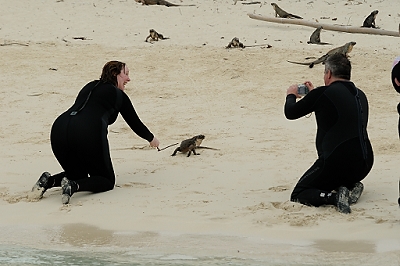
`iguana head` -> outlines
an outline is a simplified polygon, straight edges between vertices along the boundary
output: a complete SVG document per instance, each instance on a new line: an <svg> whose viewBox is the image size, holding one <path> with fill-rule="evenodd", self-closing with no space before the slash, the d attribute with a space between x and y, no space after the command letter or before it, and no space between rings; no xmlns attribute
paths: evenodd
<svg viewBox="0 0 400 266"><path fill-rule="evenodd" d="M355 44L356 46L356 42L350 42L345 46L347 46L347 50L346 54L351 52L354 46Z"/></svg>
<svg viewBox="0 0 400 266"><path fill-rule="evenodd" d="M194 137L195 139L196 146L200 146L201 142L204 140L205 136L203 135L198 135Z"/></svg>
<svg viewBox="0 0 400 266"><path fill-rule="evenodd" d="M376 17L379 12L378 10L374 10L374 11L370 13L375 16L373 17L376 18Z"/></svg>
<svg viewBox="0 0 400 266"><path fill-rule="evenodd" d="M235 45L238 45L240 41L239 42L239 38L235 37L234 37L231 42Z"/></svg>

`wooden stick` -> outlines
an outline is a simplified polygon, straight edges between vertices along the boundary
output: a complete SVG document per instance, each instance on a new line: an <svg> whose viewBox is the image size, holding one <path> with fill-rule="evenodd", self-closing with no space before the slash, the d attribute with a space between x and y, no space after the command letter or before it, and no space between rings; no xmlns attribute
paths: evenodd
<svg viewBox="0 0 400 266"><path fill-rule="evenodd" d="M160 149L161 148L157 147L157 150L160 151L164 150L168 148L176 145L180 143L178 142L179 143L172 144Z"/></svg>
<svg viewBox="0 0 400 266"><path fill-rule="evenodd" d="M270 17L252 14L248 13L248 16L253 19L261 20L270 22L286 24L293 24L307 26L317 28L320 26L322 26L324 30L341 31L339 32L358 33L368 34L381 35L385 35L389 36L400 37L400 23L399 26L399 30L398 32L372 28L357 27L351 26L331 25L308 21L301 19L292 19L282 18Z"/></svg>
<svg viewBox="0 0 400 266"><path fill-rule="evenodd" d="M29 46L28 44L15 42L9 42L11 43L6 43L0 44L0 46L14 45Z"/></svg>
<svg viewBox="0 0 400 266"><path fill-rule="evenodd" d="M245 5L260 4L262 3L258 1L254 1L252 2L244 2L241 4Z"/></svg>

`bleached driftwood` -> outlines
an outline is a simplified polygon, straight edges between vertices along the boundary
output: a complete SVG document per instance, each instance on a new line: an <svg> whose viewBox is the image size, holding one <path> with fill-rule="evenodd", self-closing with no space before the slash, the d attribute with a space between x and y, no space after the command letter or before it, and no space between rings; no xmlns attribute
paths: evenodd
<svg viewBox="0 0 400 266"><path fill-rule="evenodd" d="M371 34L378 35L385 35L389 36L400 37L400 23L399 26L399 30L398 32L379 29L373 28L369 28L349 26L323 24L315 22L307 21L303 19L292 19L284 18L270 17L252 14L249 13L248 16L253 19L261 20L270 22L286 24L291 24L307 26L317 28L320 26L322 26L324 30L338 31L342 32L355 33Z"/></svg>

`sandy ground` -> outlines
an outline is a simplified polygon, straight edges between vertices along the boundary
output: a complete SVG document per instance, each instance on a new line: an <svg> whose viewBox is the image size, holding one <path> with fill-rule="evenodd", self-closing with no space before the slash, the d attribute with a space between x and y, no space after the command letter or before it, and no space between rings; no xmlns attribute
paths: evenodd
<svg viewBox="0 0 400 266"><path fill-rule="evenodd" d="M241 250L240 256L280 256L284 249L304 263L324 251L324 258L334 258L338 251L347 254L344 258L361 257L370 263L383 261L390 265L400 264L400 211L397 204L399 175L400 147L397 130L398 116L396 110L399 97L391 85L390 74L393 59L399 55L399 37L322 31L321 40L333 44L328 46L306 44L314 28L302 26L277 24L248 18L248 13L275 16L269 1L248 5L230 0L185 0L176 3L197 5L193 7L144 6L133 1L94 0L90 1L51 0L1 1L0 18L0 83L1 146L0 175L1 244L16 243L38 247L48 245L49 241L57 246L91 244L145 246L149 249L192 254L196 252L234 254ZM329 50L350 41L358 42L349 56L353 64L352 81L367 94L370 105L369 133L375 155L375 165L364 183L364 193L349 215L340 214L332 207L308 207L288 201L291 191L298 179L315 160L315 115L294 121L286 120L282 111L288 85L310 80L316 85L323 85L323 65L317 65L313 68L288 63L287 60L303 61L305 57L323 55ZM100 76L102 66L109 60L125 61L130 69L131 80L126 89L140 117L161 142L160 148L199 134L206 135L203 145L221 150L199 150L201 155L187 158L183 153L171 158L172 148L158 152L131 131L121 117L108 129L111 152L117 178L115 190L100 194L76 193L67 207L61 204L60 189L51 189L40 202L29 198L28 193L42 172L56 173L62 170L51 152L49 136L51 126L56 117L70 106L83 85ZM302 1L289 0L276 2L284 9L311 21L331 24L359 26L372 10L380 10L375 23L382 29L395 31L399 28L400 16L394 8L399 0L377 1ZM242 49L224 49L234 36L247 46L269 44L271 48L259 46ZM151 43L143 42L152 28L170 39ZM124 232L135 236L128 241Z"/></svg>

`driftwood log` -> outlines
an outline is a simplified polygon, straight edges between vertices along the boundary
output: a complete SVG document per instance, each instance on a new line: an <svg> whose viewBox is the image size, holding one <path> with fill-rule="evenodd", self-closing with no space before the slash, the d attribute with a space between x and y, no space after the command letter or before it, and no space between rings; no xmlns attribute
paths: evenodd
<svg viewBox="0 0 400 266"><path fill-rule="evenodd" d="M291 24L307 26L317 28L320 26L322 26L324 30L338 31L342 32L355 33L369 34L378 35L385 35L389 36L400 37L400 23L399 26L399 30L398 32L372 28L368 28L349 26L323 24L315 22L307 21L303 19L293 19L279 18L257 15L248 13L248 15L250 18L264 21L278 23L287 24Z"/></svg>

